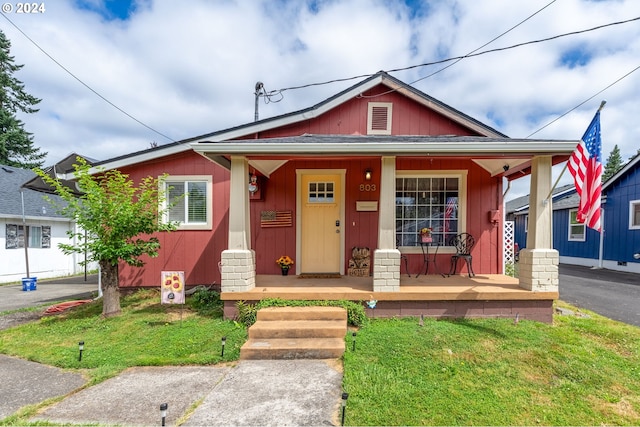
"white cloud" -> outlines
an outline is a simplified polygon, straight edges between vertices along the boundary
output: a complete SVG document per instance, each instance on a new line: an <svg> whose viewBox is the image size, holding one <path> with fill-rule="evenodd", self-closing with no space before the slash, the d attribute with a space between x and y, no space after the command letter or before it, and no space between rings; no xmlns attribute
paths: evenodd
<svg viewBox="0 0 640 427"><path fill-rule="evenodd" d="M108 20L94 11L76 9L72 0L49 2L44 15L6 15L28 36L79 79L132 116L173 139L183 139L254 120L254 85L259 80L270 90L389 70L469 53L548 4L549 0L515 2L511 0L429 1L412 11L401 1L368 0L292 1L204 1L175 2L166 0L140 2L130 20ZM435 75L414 84L418 89L513 137L525 137L572 108L640 65L640 31L637 22L466 59ZM168 140L134 121L98 97L54 63L7 21L2 30L12 43L12 53L23 68L17 75L30 93L43 99L38 114L21 116L28 131L33 132L36 145L49 152L47 163L52 163L73 151L95 158L104 159L147 148L152 141L165 144ZM609 102L602 114L603 158L618 144L625 159L636 153L640 137L638 84L640 70L535 135L539 138L579 139L603 98ZM503 47L640 16L640 3L635 0L559 0L483 50ZM357 80L284 92L282 102L259 105L260 118L268 117L308 107L357 82ZM447 64L393 73L410 84ZM563 64L561 60L571 51L587 53L586 63ZM516 182L510 197L528 193L528 185Z"/></svg>

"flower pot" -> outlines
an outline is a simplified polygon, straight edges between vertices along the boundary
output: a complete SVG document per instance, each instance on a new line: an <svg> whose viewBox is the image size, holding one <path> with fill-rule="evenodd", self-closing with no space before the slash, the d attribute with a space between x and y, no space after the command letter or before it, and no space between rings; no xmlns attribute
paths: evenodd
<svg viewBox="0 0 640 427"><path fill-rule="evenodd" d="M421 242L424 243L431 243L433 240L431 236L429 235L421 235Z"/></svg>
<svg viewBox="0 0 640 427"><path fill-rule="evenodd" d="M283 276L287 276L289 271L289 268L281 268L281 272Z"/></svg>

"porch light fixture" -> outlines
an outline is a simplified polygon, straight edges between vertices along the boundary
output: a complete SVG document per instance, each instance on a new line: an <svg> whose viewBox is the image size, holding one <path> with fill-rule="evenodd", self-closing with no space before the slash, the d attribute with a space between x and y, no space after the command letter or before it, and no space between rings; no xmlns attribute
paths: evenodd
<svg viewBox="0 0 640 427"><path fill-rule="evenodd" d="M165 422L167 413L168 405L167 403L162 403L160 406L162 425L163 426L165 426Z"/></svg>
<svg viewBox="0 0 640 427"><path fill-rule="evenodd" d="M343 392L341 398L342 396L342 410L341 425L344 426L345 417L347 398L348 400L348 393L344 392Z"/></svg>
<svg viewBox="0 0 640 427"><path fill-rule="evenodd" d="M81 361L82 359L82 355L84 348L84 341L80 341L79 344L79 357L78 361Z"/></svg>
<svg viewBox="0 0 640 427"><path fill-rule="evenodd" d="M370 181L372 177L372 173L371 169L366 169L364 173L364 177L366 181Z"/></svg>
<svg viewBox="0 0 640 427"><path fill-rule="evenodd" d="M224 353L226 342L226 336L223 336L221 339L221 357L224 357Z"/></svg>

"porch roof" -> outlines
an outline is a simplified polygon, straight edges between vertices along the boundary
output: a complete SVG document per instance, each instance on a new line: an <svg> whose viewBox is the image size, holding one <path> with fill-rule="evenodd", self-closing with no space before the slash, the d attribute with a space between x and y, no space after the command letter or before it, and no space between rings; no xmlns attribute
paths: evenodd
<svg viewBox="0 0 640 427"><path fill-rule="evenodd" d="M532 156L549 155L554 156L554 163L565 161L574 150L579 141L573 140L555 140L517 139L504 137L454 136L413 136L325 135L305 134L300 136L211 142L205 141L190 144L193 150L226 168L229 167L228 157L236 155L258 158L269 157L283 159L292 156L328 157L345 156L409 156L432 157L464 157L471 158L494 175L508 176L528 168Z"/></svg>

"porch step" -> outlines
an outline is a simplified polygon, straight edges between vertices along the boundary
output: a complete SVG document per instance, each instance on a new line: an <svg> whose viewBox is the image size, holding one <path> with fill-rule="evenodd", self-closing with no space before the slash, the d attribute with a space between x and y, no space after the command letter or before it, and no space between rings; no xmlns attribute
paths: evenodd
<svg viewBox="0 0 640 427"><path fill-rule="evenodd" d="M321 339L305 338L283 338L279 339L250 339L242 346L240 360L275 359L329 359L340 358L343 354L345 350L345 343L344 338L325 338Z"/></svg>
<svg viewBox="0 0 640 427"><path fill-rule="evenodd" d="M262 320L257 322L249 328L249 339L258 338L262 339L267 338L342 338L346 335L346 321L334 320L284 320L266 321Z"/></svg>
<svg viewBox="0 0 640 427"><path fill-rule="evenodd" d="M333 307L272 307L259 310L256 323L249 328L249 340L241 347L240 359L313 359L336 358L341 357L345 350L345 343L344 338L347 331L347 314L345 309Z"/></svg>
<svg viewBox="0 0 640 427"><path fill-rule="evenodd" d="M257 314L257 320L273 321L282 320L338 320L346 322L347 320L347 313L345 309L338 307L325 307L320 306L316 307L270 307L259 310Z"/></svg>

